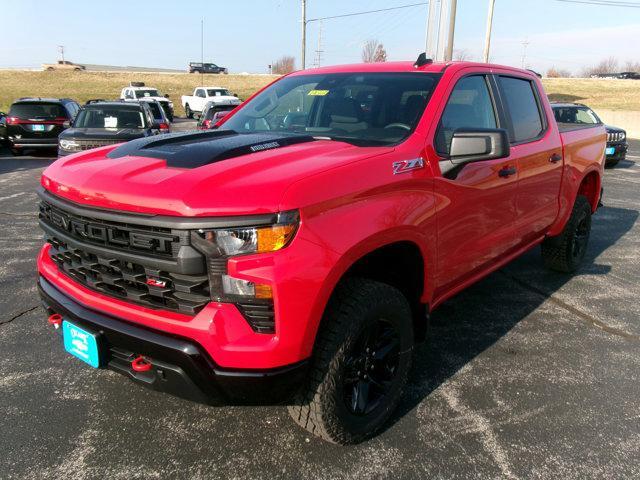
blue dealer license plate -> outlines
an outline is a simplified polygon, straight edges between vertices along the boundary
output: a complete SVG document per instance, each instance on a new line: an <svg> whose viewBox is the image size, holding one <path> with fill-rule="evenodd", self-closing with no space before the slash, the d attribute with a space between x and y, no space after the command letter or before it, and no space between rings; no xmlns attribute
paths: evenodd
<svg viewBox="0 0 640 480"><path fill-rule="evenodd" d="M607 147L605 152L607 156L608 155L612 155L615 154L615 147Z"/></svg>
<svg viewBox="0 0 640 480"><path fill-rule="evenodd" d="M45 126L43 125L36 124L32 125L32 131L39 132L44 132L45 130Z"/></svg>
<svg viewBox="0 0 640 480"><path fill-rule="evenodd" d="M81 328L65 320L62 322L63 331L64 347L67 352L85 362L95 368L99 368L100 364L100 359L98 346L97 335Z"/></svg>

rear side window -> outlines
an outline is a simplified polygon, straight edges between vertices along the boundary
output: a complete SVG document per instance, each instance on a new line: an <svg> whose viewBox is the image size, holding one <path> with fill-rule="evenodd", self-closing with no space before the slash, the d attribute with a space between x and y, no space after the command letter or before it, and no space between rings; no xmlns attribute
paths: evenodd
<svg viewBox="0 0 640 480"><path fill-rule="evenodd" d="M149 103L149 107L155 119L162 119L162 115L160 111L160 107L161 108L159 104L154 102L155 103Z"/></svg>
<svg viewBox="0 0 640 480"><path fill-rule="evenodd" d="M517 143L533 140L541 134L544 128L539 105L535 94L534 87L531 81L523 79L511 77L499 77L501 90L507 109L512 121L513 130L510 134L512 142Z"/></svg>
<svg viewBox="0 0 640 480"><path fill-rule="evenodd" d="M450 96L442 116L436 139L436 149L439 153L448 155L453 134L457 129L474 129L497 128L495 111L485 76L481 75L476 75L463 78L456 85Z"/></svg>
<svg viewBox="0 0 640 480"><path fill-rule="evenodd" d="M8 116L16 117L22 119L41 119L68 118L68 114L66 110L62 105L57 103L35 102L16 103L12 105Z"/></svg>

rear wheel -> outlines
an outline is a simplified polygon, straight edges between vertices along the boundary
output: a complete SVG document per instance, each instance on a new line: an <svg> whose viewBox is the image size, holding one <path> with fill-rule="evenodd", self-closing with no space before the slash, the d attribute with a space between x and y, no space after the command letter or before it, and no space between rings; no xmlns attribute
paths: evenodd
<svg viewBox="0 0 640 480"><path fill-rule="evenodd" d="M591 206L587 198L580 194L576 199L571 215L564 229L559 236L547 238L542 244L542 255L545 266L550 269L561 272L568 273L575 271L582 261L585 255L591 230Z"/></svg>
<svg viewBox="0 0 640 480"><path fill-rule="evenodd" d="M189 117L189 119L193 118L193 111L190 109L189 104L186 104L185 107L185 113L188 119Z"/></svg>
<svg viewBox="0 0 640 480"><path fill-rule="evenodd" d="M330 442L341 444L357 443L370 436L381 428L397 406L410 369L414 339L410 305L400 291L388 285L370 280L353 278L346 280L337 289L329 305L317 341L309 378L297 396L289 411L295 422L310 432Z"/></svg>
<svg viewBox="0 0 640 480"><path fill-rule="evenodd" d="M21 149L11 148L10 149L10 150L13 156L21 156L23 155L23 151Z"/></svg>

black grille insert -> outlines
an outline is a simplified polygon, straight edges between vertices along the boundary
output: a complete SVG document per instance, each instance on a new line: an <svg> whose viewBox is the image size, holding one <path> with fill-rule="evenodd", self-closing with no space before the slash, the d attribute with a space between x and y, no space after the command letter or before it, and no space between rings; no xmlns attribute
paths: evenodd
<svg viewBox="0 0 640 480"><path fill-rule="evenodd" d="M207 275L183 275L155 270L142 265L117 259L102 257L78 248L72 248L55 238L49 238L48 241L51 245L50 256L62 271L78 282L93 290L128 301L154 308L161 308L191 315L197 314L210 300L209 282Z"/></svg>

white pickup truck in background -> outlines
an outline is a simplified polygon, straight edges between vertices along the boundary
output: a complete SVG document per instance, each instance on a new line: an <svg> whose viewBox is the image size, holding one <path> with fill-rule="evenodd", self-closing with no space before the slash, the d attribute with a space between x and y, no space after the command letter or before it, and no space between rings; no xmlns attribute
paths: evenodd
<svg viewBox="0 0 640 480"><path fill-rule="evenodd" d="M157 100L162 106L169 121L173 122L174 114L174 109L173 104L169 99L169 95L164 95L157 89L152 87L148 87L142 82L131 82L129 86L122 89L120 99L126 101L139 101L140 99Z"/></svg>
<svg viewBox="0 0 640 480"><path fill-rule="evenodd" d="M211 102L217 105L239 105L241 102L239 98L235 95L230 93L227 89L220 87L198 87L194 89L193 95L183 95L181 99L187 118L193 118L194 114L200 115L207 103Z"/></svg>

